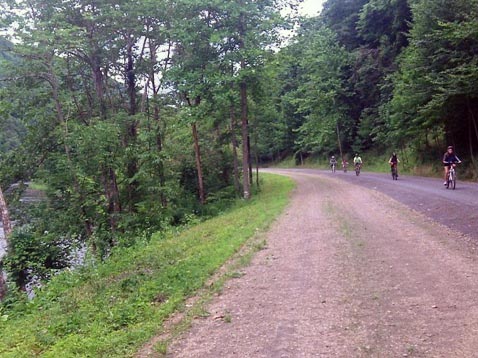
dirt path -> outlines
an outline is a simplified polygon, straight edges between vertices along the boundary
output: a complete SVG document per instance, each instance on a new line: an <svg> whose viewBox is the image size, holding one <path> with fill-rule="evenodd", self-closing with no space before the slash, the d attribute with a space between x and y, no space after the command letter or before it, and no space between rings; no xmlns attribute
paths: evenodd
<svg viewBox="0 0 478 358"><path fill-rule="evenodd" d="M439 178L431 178L415 176L400 175L399 181L393 181L389 173L375 173L364 171L357 178L353 172L344 173L339 170L334 174L327 170L309 169L288 169L281 172L304 173L330 177L349 183L381 192L442 224L467 235L478 243L478 183L458 181L456 190L447 190L443 185L443 180Z"/></svg>
<svg viewBox="0 0 478 358"><path fill-rule="evenodd" d="M210 317L195 321L191 329L169 347L168 357L399 357L478 357L478 262L474 247L463 241L455 240L455 233L410 210L379 192L361 188L324 176L288 173L299 183L290 206L267 235L268 247L257 255L243 277L230 281L223 293L209 307Z"/></svg>

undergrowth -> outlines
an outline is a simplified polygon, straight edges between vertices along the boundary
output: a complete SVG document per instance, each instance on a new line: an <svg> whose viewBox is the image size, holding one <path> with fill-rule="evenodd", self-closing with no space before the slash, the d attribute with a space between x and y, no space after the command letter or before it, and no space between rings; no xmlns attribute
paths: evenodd
<svg viewBox="0 0 478 358"><path fill-rule="evenodd" d="M181 308L185 301L204 285L208 278L242 247L247 240L266 228L282 210L288 201L288 194L294 185L290 179L269 175L262 175L262 189L250 202L239 200L229 209L220 215L183 231L156 234L151 241L115 251L108 261L100 265L73 272L65 272L56 277L38 293L34 300L14 304L0 312L0 330L2 334L0 341L0 357L130 357L146 342L160 330L165 319Z"/></svg>

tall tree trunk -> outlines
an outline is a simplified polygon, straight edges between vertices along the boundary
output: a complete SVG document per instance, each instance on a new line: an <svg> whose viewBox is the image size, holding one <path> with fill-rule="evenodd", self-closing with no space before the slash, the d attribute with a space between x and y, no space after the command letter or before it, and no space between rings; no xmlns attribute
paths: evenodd
<svg viewBox="0 0 478 358"><path fill-rule="evenodd" d="M73 165L70 148L68 144L68 124L65 117L62 104L60 100L59 93L60 88L58 79L54 72L51 60L48 64L49 72L47 78L47 80L52 89L52 95L55 105L56 115L58 122L62 128L63 137L62 139L69 170L73 178L73 187L80 199L81 212L84 217L84 226L87 237L91 237L93 230L93 225L86 214L86 210L83 204L85 201L85 197L81 190L76 172Z"/></svg>
<svg viewBox="0 0 478 358"><path fill-rule="evenodd" d="M8 238L12 230L9 213L1 188L0 189L0 213L3 226L5 240L8 244ZM4 276L3 266L2 263L3 257L0 257L0 301L2 301L6 294L7 290L6 282Z"/></svg>
<svg viewBox="0 0 478 358"><path fill-rule="evenodd" d="M476 117L472 107L471 106L469 99L468 97L467 100L467 104L468 110L472 124L474 129L475 138L478 142L478 127Z"/></svg>
<svg viewBox="0 0 478 358"><path fill-rule="evenodd" d="M472 107L470 103L469 98L467 98L467 105L469 113L470 122L469 123L469 127L473 127L475 136L475 138L478 143L478 128L476 118ZM473 128L469 128L470 153L472 163L476 173L478 167L474 156L473 147L472 142L473 144L473 138L471 133L472 129Z"/></svg>
<svg viewBox="0 0 478 358"><path fill-rule="evenodd" d="M129 115L134 116L137 112L136 86L136 78L135 76L134 65L133 48L134 44L129 36L128 40L127 51L127 62L125 72L127 85L127 89L129 100Z"/></svg>
<svg viewBox="0 0 478 358"><path fill-rule="evenodd" d="M476 165L474 157L473 148L473 143L472 130L472 126L471 122L472 120L473 119L469 118L468 123L469 130L468 131L469 139L468 137L469 145L470 156L472 163L473 167L476 168Z"/></svg>
<svg viewBox="0 0 478 358"><path fill-rule="evenodd" d="M156 84L155 75L156 77L157 53L158 45L151 39L149 39L150 57L150 71L143 95L142 102L141 111L144 112L146 107L145 104L148 103L148 117L149 115L148 86L151 84L153 96L152 100L153 104L153 119L156 125L156 148L159 156L163 149L163 140L161 126L160 108L158 102L158 95L159 91L162 86L162 81L158 84ZM168 201L164 190L166 182L165 175L164 164L162 159L158 160L157 168L160 185L160 199L162 207L168 207ZM161 71L166 72L169 61L168 62L172 48L172 44L168 43L167 57Z"/></svg>
<svg viewBox="0 0 478 358"><path fill-rule="evenodd" d="M122 211L120 202L119 197L119 192L116 175L115 171L111 167L107 169L107 173L106 180L107 178L106 197L108 198L109 204L108 202L109 207L108 208L110 224L111 231L114 233L117 229L117 222L118 216Z"/></svg>
<svg viewBox="0 0 478 358"><path fill-rule="evenodd" d="M341 138L339 124L337 121L336 127L337 139L339 148L340 156L342 160L342 165L345 161L345 159L343 154Z"/></svg>
<svg viewBox="0 0 478 358"><path fill-rule="evenodd" d="M6 281L4 276L4 272L1 265L0 266L0 302L3 301L4 298L7 292L7 286Z"/></svg>
<svg viewBox="0 0 478 358"><path fill-rule="evenodd" d="M131 118L128 124L126 136L127 136L125 145L136 147L138 121L133 117L137 114L136 79L134 67L134 56L133 52L134 42L132 37L128 35L127 38L128 44L127 46L125 76L126 80L129 103L128 113ZM138 187L139 185L138 181L134 179L138 171L138 161L135 150L131 150L131 158L128 158L127 169L128 185L127 183L128 203L128 208L129 212L135 212L136 204L139 198Z"/></svg>
<svg viewBox="0 0 478 358"><path fill-rule="evenodd" d="M159 158L158 162L157 167L160 185L160 199L161 203L164 208L168 206L168 202L164 190L166 182L165 179L165 173L163 160ZM163 142L162 138L160 121L159 108L155 102L154 107L154 119L156 123L157 127L156 132L156 147L159 155L163 151ZM157 96L157 94L154 95Z"/></svg>
<svg viewBox="0 0 478 358"><path fill-rule="evenodd" d="M252 175L250 155L250 142L249 133L248 112L247 89L246 79L242 77L240 84L240 98L241 120L242 136L243 158L243 196L245 200L250 199L251 194L250 190L252 179ZM245 13L241 13L238 27L239 37L239 48L242 52L245 48L245 37L246 33L245 24ZM242 72L246 69L246 61L244 57L240 60L240 68Z"/></svg>
<svg viewBox="0 0 478 358"><path fill-rule="evenodd" d="M248 124L248 128L247 143L248 151L249 159L248 157L249 169L249 180L251 187L253 184L253 171L252 154L251 145L250 130L249 122Z"/></svg>
<svg viewBox="0 0 478 358"><path fill-rule="evenodd" d="M245 82L240 82L241 112L241 120L242 136L243 158L243 195L244 199L249 199L251 194L250 191L250 157L249 146L250 148L249 139L248 117L247 114L248 110L247 105L247 86Z"/></svg>
<svg viewBox="0 0 478 358"><path fill-rule="evenodd" d="M9 211L1 189L0 187L0 210L1 218L3 225L4 234L7 239L10 234L11 234L12 228L9 213Z"/></svg>
<svg viewBox="0 0 478 358"><path fill-rule="evenodd" d="M107 113L107 109L105 97L105 86L104 75L101 66L101 62L100 51L94 37L95 36L94 31L95 33L94 25L92 24L87 26L89 44L92 50L88 55L83 56L79 55L82 60L86 60L90 67L92 72L92 77L95 89L99 112L100 118L106 119Z"/></svg>
<svg viewBox="0 0 478 358"><path fill-rule="evenodd" d="M106 119L106 105L105 100L104 81L103 77L104 78L100 65L97 63L95 63L92 69L93 78L95 85L96 94L99 102L99 110L100 116L102 119ZM100 61L95 58L94 57L94 61Z"/></svg>
<svg viewBox="0 0 478 358"><path fill-rule="evenodd" d="M254 139L254 155L256 167L256 186L258 189L260 185L259 178L259 161L258 146L258 142L257 135L256 131L253 131Z"/></svg>
<svg viewBox="0 0 478 358"><path fill-rule="evenodd" d="M197 127L196 123L193 123L192 126L193 137L194 143L194 147L196 163L198 182L199 198L201 205L205 205L205 193L203 179L202 164L201 159L201 155Z"/></svg>
<svg viewBox="0 0 478 358"><path fill-rule="evenodd" d="M233 149L233 165L234 181L234 185L236 193L240 193L241 187L240 188L239 169L239 163L237 150L238 146L238 143L235 131L237 126L234 105L235 104L231 103L230 108L231 141Z"/></svg>

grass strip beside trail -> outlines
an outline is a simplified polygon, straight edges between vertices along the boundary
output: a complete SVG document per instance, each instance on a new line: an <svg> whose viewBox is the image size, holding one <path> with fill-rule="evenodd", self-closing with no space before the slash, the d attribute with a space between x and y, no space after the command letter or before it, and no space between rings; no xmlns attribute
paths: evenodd
<svg viewBox="0 0 478 358"><path fill-rule="evenodd" d="M242 247L247 240L267 228L285 207L294 184L289 178L271 175L262 175L262 191L248 202L240 201L224 214L199 224L180 233L154 236L150 243L118 251L105 263L81 272L65 273L54 278L46 288L33 300L23 306L21 314L17 312L0 320L0 357L131 357L143 343L147 341L160 330L165 319L181 308L185 301L204 285L208 278Z"/></svg>

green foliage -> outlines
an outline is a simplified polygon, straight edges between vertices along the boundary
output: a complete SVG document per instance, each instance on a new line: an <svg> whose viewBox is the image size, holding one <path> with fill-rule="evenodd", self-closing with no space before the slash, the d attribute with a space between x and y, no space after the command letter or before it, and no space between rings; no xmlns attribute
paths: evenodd
<svg viewBox="0 0 478 358"><path fill-rule="evenodd" d="M4 261L4 267L9 273L9 279L15 282L18 287L24 288L28 282L34 279L36 282L49 279L55 272L68 266L69 262L67 253L71 252L71 240L60 239L55 236L48 234L48 232L38 233L33 232L31 227L25 225L19 229L15 230L10 239L8 255Z"/></svg>
<svg viewBox="0 0 478 358"><path fill-rule="evenodd" d="M296 162L302 161L308 155L325 156L338 153L340 144L344 153L352 151L383 151L387 148L407 150L411 148L417 163L439 160L444 147L452 143L470 165L470 171L478 172L478 138L477 37L478 6L476 0L457 0L450 2L435 0L408 1L404 0L372 0L364 1L330 0L325 2L323 11L319 16L302 22L297 35L290 45L280 51L269 65L273 84L270 93L275 110L268 120L274 137L264 136L266 145L260 147L264 158L280 159L291 154L296 154ZM275 155L270 155L270 148L274 148Z"/></svg>
<svg viewBox="0 0 478 358"><path fill-rule="evenodd" d="M478 87L476 87L476 69L478 38L476 30L470 30L478 23L477 1L454 1L443 7L441 2L427 1L417 1L413 7L414 24L411 30L410 45L401 57L400 70L394 77L395 90L390 106L390 125L397 142L401 136L409 136L425 138L417 144L418 148L426 148L432 140L444 147L449 144L454 144L460 154L467 150L472 161L478 147L477 115L478 107Z"/></svg>
<svg viewBox="0 0 478 358"><path fill-rule="evenodd" d="M160 329L165 319L174 311L180 309L185 300L204 284L213 273L251 237L264 230L284 207L293 184L289 179L265 175L261 192L251 202L237 201L233 208L215 218L180 232L176 231L155 234L149 244L139 244L129 248L116 249L108 261L95 267L86 268L78 272L65 272L55 278L39 292L33 301L11 306L1 312L7 318L0 322L2 337L0 341L0 356L5 357L14 357L38 355L45 357L95 356L124 357L133 355L137 349Z"/></svg>
<svg viewBox="0 0 478 358"><path fill-rule="evenodd" d="M357 25L362 7L367 3L367 0L327 0L324 4L322 14L321 14L327 27L334 31L337 35L340 42L342 44L349 50L353 49L359 46L362 40L359 35L357 29Z"/></svg>
<svg viewBox="0 0 478 358"><path fill-rule="evenodd" d="M316 33L310 40L308 48L305 52L301 64L302 68L307 69L307 73L298 89L298 95L296 101L300 112L307 113L305 122L298 129L298 137L296 141L301 151L308 152L316 152L320 151L327 152L337 148L337 127L346 127L345 123L349 120L344 103L348 95L344 81L343 72L350 62L347 52L337 44L336 38L330 30L324 28Z"/></svg>
<svg viewBox="0 0 478 358"><path fill-rule="evenodd" d="M232 124L231 111L239 113L239 83L245 83L252 88L257 85L256 76L279 39L279 28L291 27L279 12L287 4L280 0L263 0L255 2L233 2L167 1L159 4L148 0L115 2L115 6L105 2L93 3L81 0L72 3L65 0L21 2L2 0L1 24L15 24L16 30L12 34L16 44L5 43L18 60L2 69L1 75L12 79L0 94L1 129L0 148L16 149L2 159L2 184L8 185L18 180L35 180L46 184L47 201L32 219L32 240L39 244L53 242L40 234L46 230L52 238L79 239L98 260L105 259L115 246L132 246L136 236L148 237L155 231L182 224L192 216L210 216L226 208L238 192L239 167L232 164L241 160L236 150L242 142L237 139L232 149L232 136L239 138L237 124ZM34 265L44 265L42 255L32 256L30 261L12 257L12 275ZM191 127L194 122L203 163L196 164ZM198 176L201 169L205 190L205 203L201 199ZM252 92L245 100L253 104L253 97L260 97L259 91ZM18 237L13 237L13 246L23 241ZM18 141L12 131L18 131Z"/></svg>

